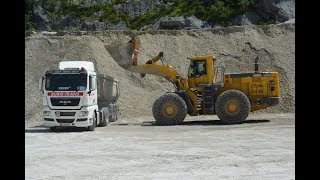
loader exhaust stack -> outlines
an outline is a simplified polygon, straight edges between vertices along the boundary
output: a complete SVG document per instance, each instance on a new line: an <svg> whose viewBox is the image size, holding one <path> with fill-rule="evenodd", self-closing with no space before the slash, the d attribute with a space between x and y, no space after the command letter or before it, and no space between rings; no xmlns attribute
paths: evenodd
<svg viewBox="0 0 320 180"><path fill-rule="evenodd" d="M259 58L257 56L255 59L254 69L255 67L255 72L256 74L259 70L259 66L258 62Z"/></svg>

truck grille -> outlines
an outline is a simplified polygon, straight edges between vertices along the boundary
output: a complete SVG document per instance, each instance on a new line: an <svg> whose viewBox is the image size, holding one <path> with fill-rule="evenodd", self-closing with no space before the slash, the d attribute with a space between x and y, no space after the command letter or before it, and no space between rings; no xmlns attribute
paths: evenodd
<svg viewBox="0 0 320 180"><path fill-rule="evenodd" d="M60 112L60 116L74 116L76 112Z"/></svg>
<svg viewBox="0 0 320 180"><path fill-rule="evenodd" d="M52 97L51 99L50 97L51 103L54 106L78 106L80 101L80 97L70 97L66 98L58 97Z"/></svg>
<svg viewBox="0 0 320 180"><path fill-rule="evenodd" d="M73 123L74 121L74 119L57 119L57 122L60 123Z"/></svg>

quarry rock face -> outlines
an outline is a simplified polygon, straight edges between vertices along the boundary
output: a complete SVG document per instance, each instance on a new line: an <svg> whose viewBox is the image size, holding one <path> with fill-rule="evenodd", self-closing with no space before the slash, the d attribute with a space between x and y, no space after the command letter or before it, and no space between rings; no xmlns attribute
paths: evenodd
<svg viewBox="0 0 320 180"><path fill-rule="evenodd" d="M31 11L32 12L29 12L31 21L35 27L36 28L40 30L50 30L49 19L43 8L40 6L34 6Z"/></svg>

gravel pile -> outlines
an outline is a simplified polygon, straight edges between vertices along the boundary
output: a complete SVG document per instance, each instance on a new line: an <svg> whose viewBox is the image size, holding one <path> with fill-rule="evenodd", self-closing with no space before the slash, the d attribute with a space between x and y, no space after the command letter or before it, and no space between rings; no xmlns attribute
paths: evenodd
<svg viewBox="0 0 320 180"><path fill-rule="evenodd" d="M295 102L295 86L294 82L295 76L295 23L273 25L230 27L211 30L187 30L144 32L133 31L138 34L142 46L138 59L138 63L144 63L162 50L169 64L178 70L182 75L186 76L189 62L186 58L196 55L213 55L217 57L217 65L225 68L227 72L249 72L254 70L253 60L259 56L260 70L274 70L280 72L281 88L281 104L275 107L256 112L294 112ZM57 68L59 61L70 60L86 60L94 62L99 72L118 78L121 83L121 94L118 101L120 109L120 118L127 118L152 115L152 105L155 99L164 92L172 90L172 85L163 78L151 75L141 78L139 74L127 71L119 65L124 63L131 56L128 52L131 31L107 31L103 32L86 32L70 34L53 34L36 33L25 37L25 103L25 115L26 121L36 121L41 120L42 96L38 89L38 80L47 70Z"/></svg>

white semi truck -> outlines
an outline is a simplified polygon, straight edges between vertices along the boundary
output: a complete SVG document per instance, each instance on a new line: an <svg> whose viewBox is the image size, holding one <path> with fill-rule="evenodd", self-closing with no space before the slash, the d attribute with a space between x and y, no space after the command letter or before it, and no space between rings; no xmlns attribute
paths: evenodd
<svg viewBox="0 0 320 180"><path fill-rule="evenodd" d="M86 127L88 131L93 131L96 126L106 126L110 122L116 121L118 118L118 106L116 102L120 94L119 81L112 77L105 75L96 73L93 63L88 61L61 61L57 70L53 70L47 71L43 77L39 81L39 86L40 90L43 94L43 106L44 126L49 127L51 131L55 131L57 127L65 127L69 126L80 127Z"/></svg>

